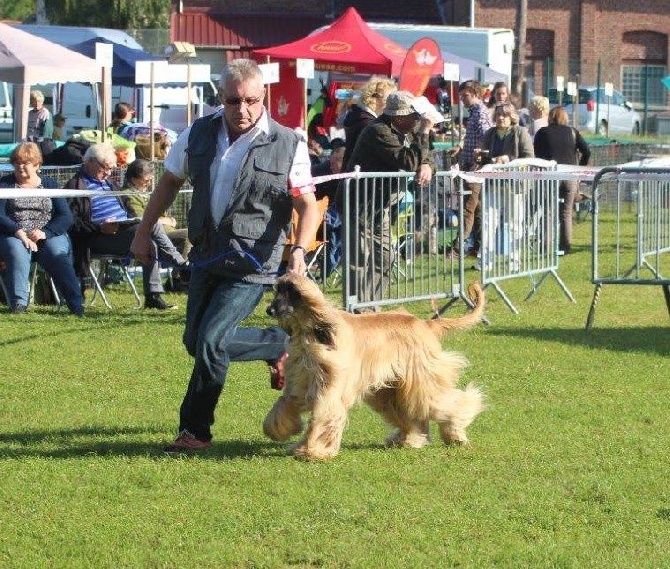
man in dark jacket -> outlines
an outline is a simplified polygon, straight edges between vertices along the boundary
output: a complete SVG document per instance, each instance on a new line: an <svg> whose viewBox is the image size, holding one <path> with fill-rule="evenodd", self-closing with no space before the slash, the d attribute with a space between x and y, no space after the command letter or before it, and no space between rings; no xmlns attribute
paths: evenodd
<svg viewBox="0 0 670 569"><path fill-rule="evenodd" d="M359 302L375 301L384 298L394 257L391 240L391 207L399 202L406 190L407 178L379 178L369 186L361 185L359 192L354 192L355 182L349 182L349 213L342 216L345 224L349 224L349 249L351 256L349 270L349 283L354 283ZM421 116L413 106L415 99L410 92L400 91L388 95L383 113L362 131L346 167L346 171L353 171L356 165L364 172L415 172L415 183L420 187L429 186L434 168L429 148L429 134L433 124L431 120ZM344 185L338 197L340 210L344 213Z"/></svg>

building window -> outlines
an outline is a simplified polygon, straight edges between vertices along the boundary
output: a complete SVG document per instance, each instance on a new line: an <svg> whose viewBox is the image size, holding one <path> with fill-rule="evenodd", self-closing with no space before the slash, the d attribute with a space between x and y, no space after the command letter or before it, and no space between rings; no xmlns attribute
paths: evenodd
<svg viewBox="0 0 670 569"><path fill-rule="evenodd" d="M665 86L661 83L661 79L667 75L666 66L660 65L624 65L622 68L622 93L628 101L637 105L643 105L645 102L645 89L646 91L646 101L649 106L664 106L666 101Z"/></svg>

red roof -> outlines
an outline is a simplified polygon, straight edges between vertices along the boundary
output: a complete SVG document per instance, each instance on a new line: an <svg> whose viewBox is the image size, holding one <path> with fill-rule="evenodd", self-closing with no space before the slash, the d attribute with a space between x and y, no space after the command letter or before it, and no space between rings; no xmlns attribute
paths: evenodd
<svg viewBox="0 0 670 569"><path fill-rule="evenodd" d="M286 59L290 60L299 58L314 59L317 69L349 73L372 73L390 75L396 75L400 72L406 53L404 48L377 32L369 28L355 9L350 6L345 13L328 27L314 34L290 43L253 51L254 56L267 56L273 59Z"/></svg>
<svg viewBox="0 0 670 569"><path fill-rule="evenodd" d="M170 34L172 42L181 41L190 43L197 47L215 47L238 46L241 50L269 46L294 40L304 36L326 23L324 17L310 16L299 16L295 14L269 15L228 15L195 10L180 14L176 13L171 14Z"/></svg>

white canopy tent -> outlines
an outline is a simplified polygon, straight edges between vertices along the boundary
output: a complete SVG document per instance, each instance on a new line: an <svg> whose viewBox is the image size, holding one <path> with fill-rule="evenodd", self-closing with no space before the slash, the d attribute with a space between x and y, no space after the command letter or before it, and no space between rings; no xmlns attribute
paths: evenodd
<svg viewBox="0 0 670 569"><path fill-rule="evenodd" d="M97 83L102 81L102 69L95 60L44 39L5 24L0 23L0 81L14 84L14 105L15 138L21 140L27 135L27 115L29 108L29 94L31 85L50 83L78 82Z"/></svg>

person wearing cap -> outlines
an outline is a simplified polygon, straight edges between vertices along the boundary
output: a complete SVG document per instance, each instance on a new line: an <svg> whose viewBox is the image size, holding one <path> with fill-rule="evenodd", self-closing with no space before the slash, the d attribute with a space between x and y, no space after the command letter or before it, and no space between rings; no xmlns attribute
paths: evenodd
<svg viewBox="0 0 670 569"><path fill-rule="evenodd" d="M422 116L417 98L407 91L398 91L388 95L383 113L363 130L345 167L345 171L352 172L358 165L363 172L415 172L414 183L420 187L429 186L435 167L429 148L429 135L434 123L427 115ZM351 204L348 220L344 215L343 222L352 224L351 239L348 245L350 250L358 253L349 267L350 282L356 283L356 292L359 301L366 302L383 298L390 279L390 270L393 265L394 253L391 247L391 206L398 204L406 192L407 178L378 178L367 192L361 192L362 200L374 195L375 202ZM344 211L344 186L341 186L338 195L339 210ZM375 222L369 226L364 222L373 218Z"/></svg>

